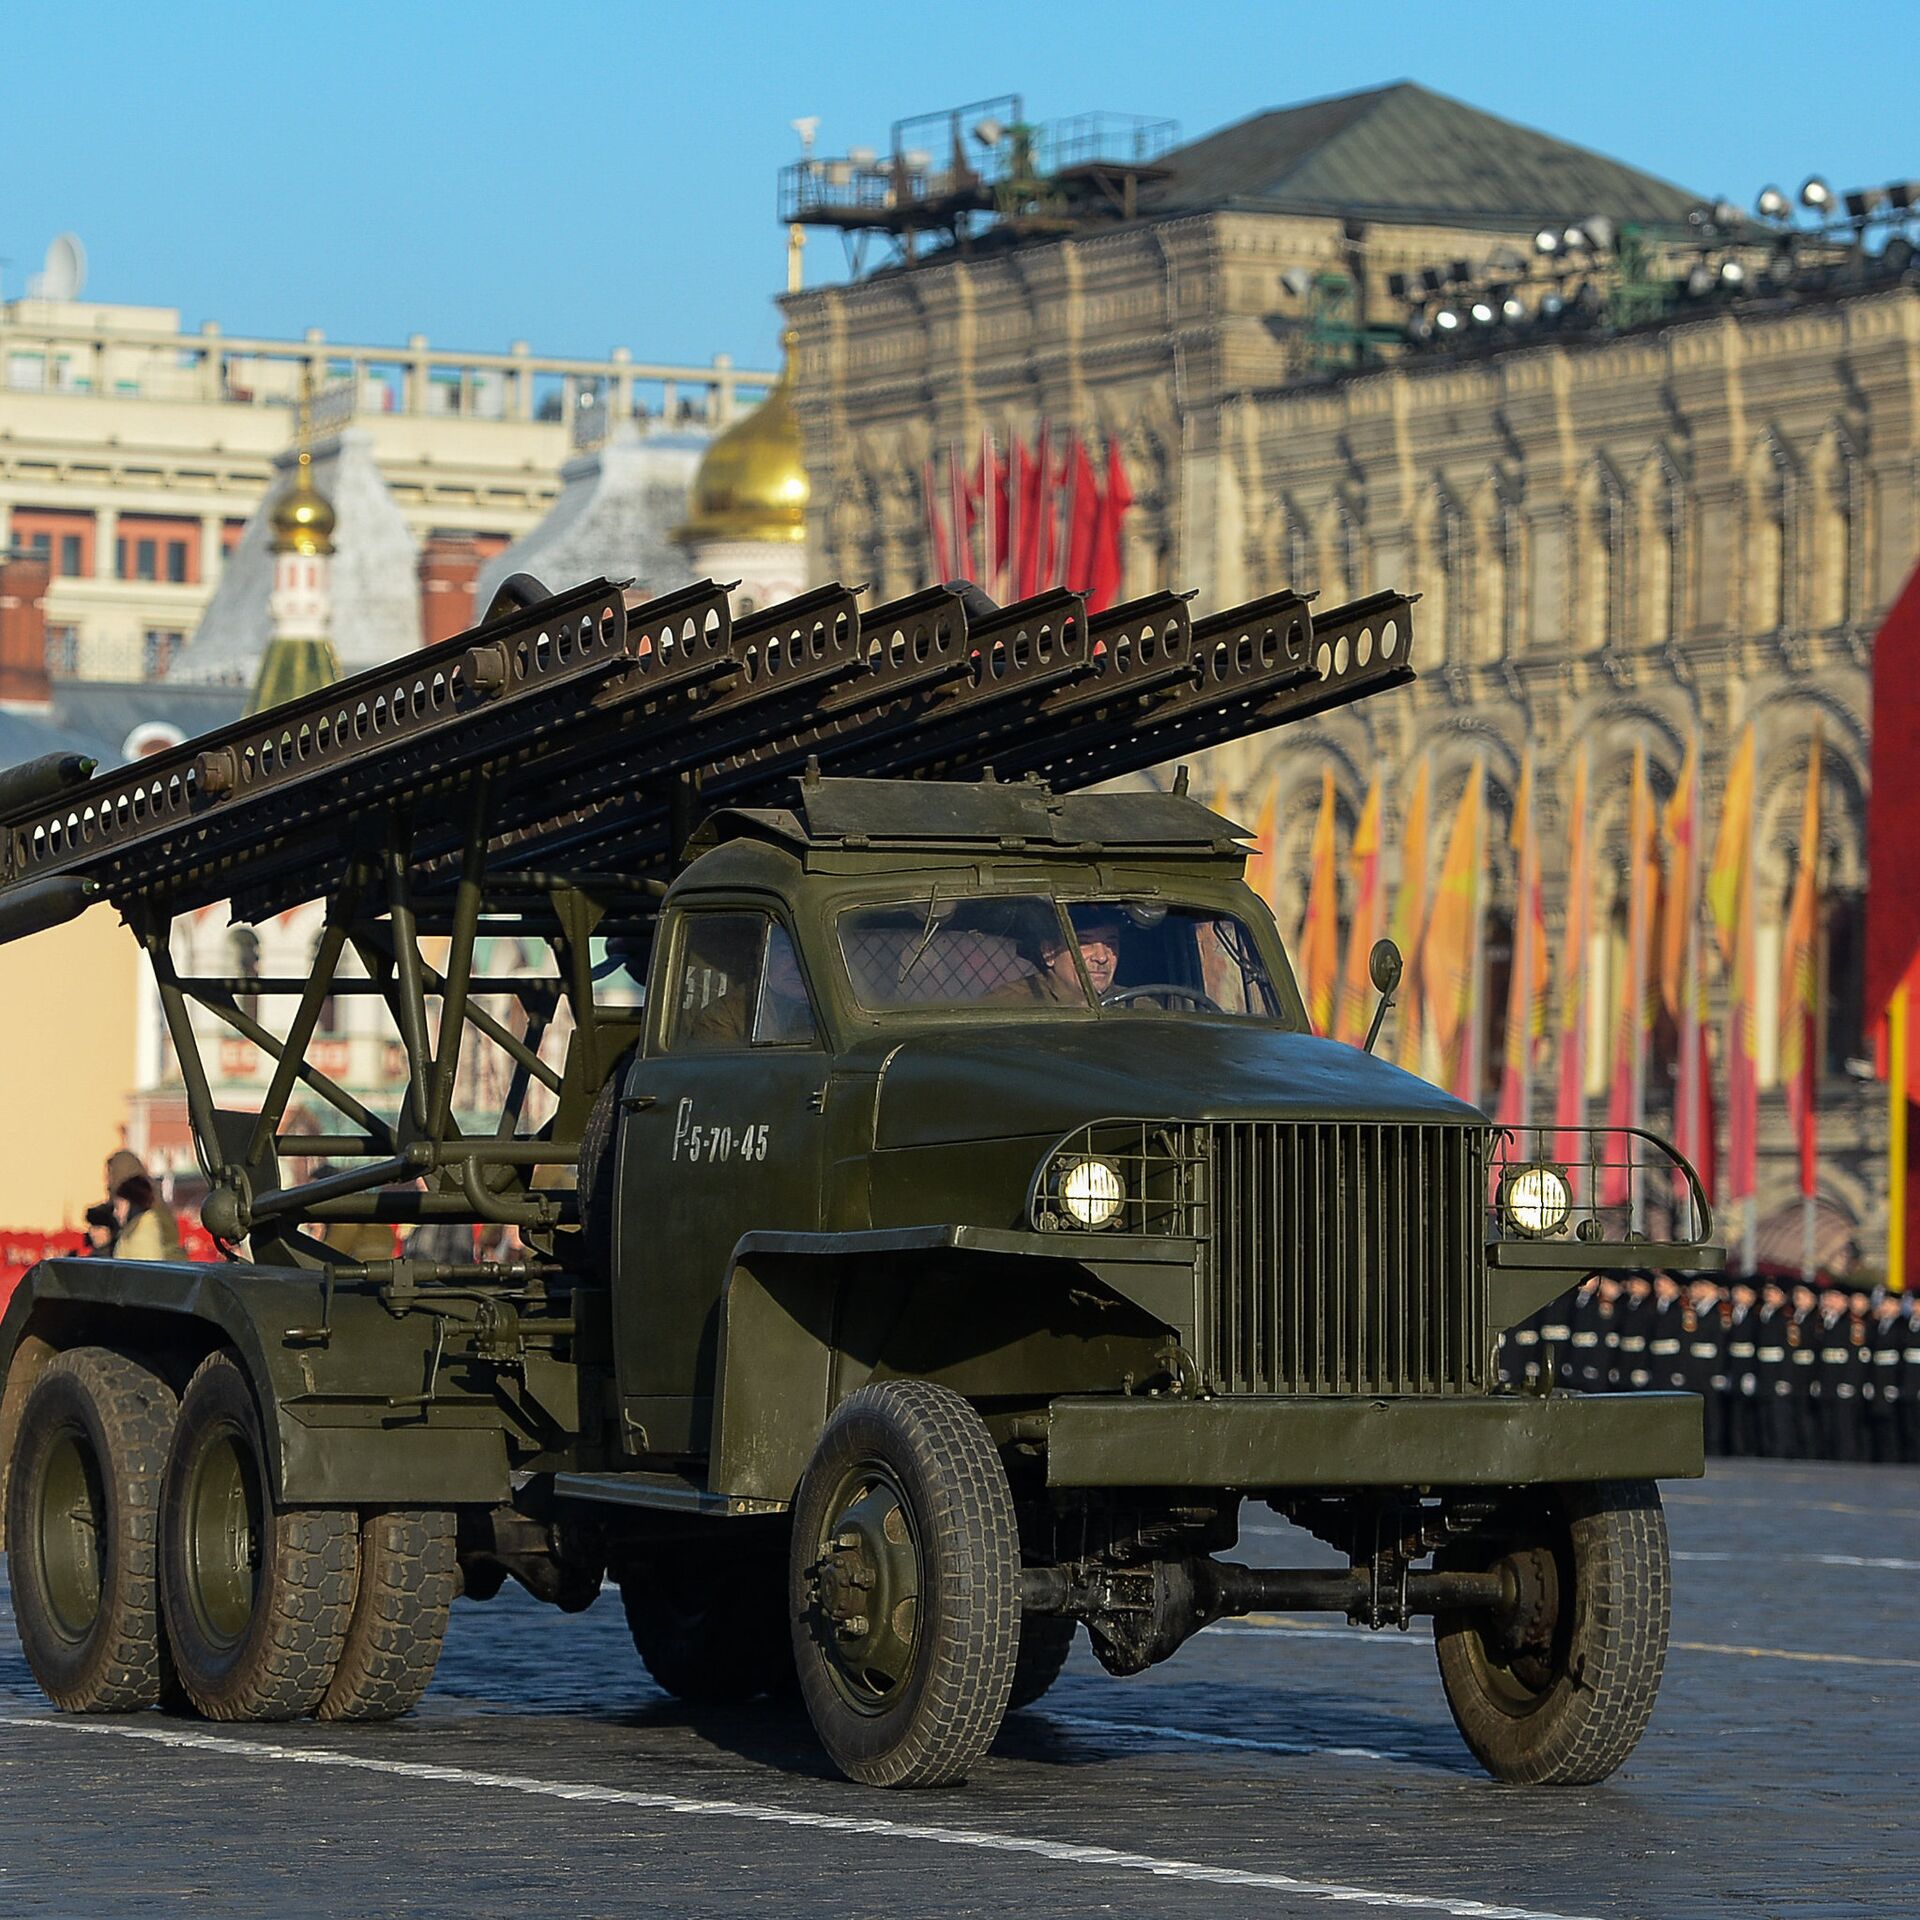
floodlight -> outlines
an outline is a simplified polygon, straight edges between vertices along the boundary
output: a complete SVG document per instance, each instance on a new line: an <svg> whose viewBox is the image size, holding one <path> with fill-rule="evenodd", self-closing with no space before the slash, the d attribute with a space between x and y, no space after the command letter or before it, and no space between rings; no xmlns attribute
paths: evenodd
<svg viewBox="0 0 1920 1920"><path fill-rule="evenodd" d="M1616 235L1615 223L1606 215L1595 215L1587 218L1582 224L1589 240L1596 249L1606 252L1612 248Z"/></svg>
<svg viewBox="0 0 1920 1920"><path fill-rule="evenodd" d="M1799 196L1802 205L1817 213L1831 212L1834 204L1834 192L1820 176L1811 176L1802 185Z"/></svg>
<svg viewBox="0 0 1920 1920"><path fill-rule="evenodd" d="M1462 323L1460 314L1455 309L1443 307L1434 314L1434 326L1441 334L1450 335L1458 331Z"/></svg>
<svg viewBox="0 0 1920 1920"><path fill-rule="evenodd" d="M1533 244L1536 252L1543 256L1550 256L1561 250L1561 236L1557 229L1543 228L1535 233Z"/></svg>
<svg viewBox="0 0 1920 1920"><path fill-rule="evenodd" d="M1777 186L1769 185L1762 190L1756 201L1756 211L1759 217L1770 222L1783 222L1790 218L1791 206L1787 196Z"/></svg>
<svg viewBox="0 0 1920 1920"><path fill-rule="evenodd" d="M1484 298L1474 301L1470 309L1471 316L1476 325L1491 326L1495 317L1495 309L1491 302Z"/></svg>
<svg viewBox="0 0 1920 1920"><path fill-rule="evenodd" d="M1007 130L1004 124L988 116L976 123L970 130L972 138L984 147L991 148L997 145L1004 137Z"/></svg>
<svg viewBox="0 0 1920 1920"><path fill-rule="evenodd" d="M1739 260L1730 258L1721 263L1719 270L1719 278L1723 287L1732 290L1737 290L1745 284L1747 277L1746 269Z"/></svg>
<svg viewBox="0 0 1920 1920"><path fill-rule="evenodd" d="M1288 269L1281 274L1280 278L1283 289L1296 299L1304 298L1312 286L1312 276L1303 268L1297 266Z"/></svg>

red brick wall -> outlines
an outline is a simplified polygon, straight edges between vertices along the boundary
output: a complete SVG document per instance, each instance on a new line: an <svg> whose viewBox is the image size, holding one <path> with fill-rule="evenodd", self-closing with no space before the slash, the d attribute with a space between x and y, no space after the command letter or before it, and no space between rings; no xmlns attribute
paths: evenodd
<svg viewBox="0 0 1920 1920"><path fill-rule="evenodd" d="M468 533L435 531L426 538L417 568L421 591L423 644L432 645L469 629L476 622L475 584L483 559L480 542Z"/></svg>
<svg viewBox="0 0 1920 1920"><path fill-rule="evenodd" d="M50 577L49 561L38 554L16 554L0 559L0 701L46 704L50 701L50 686L46 666L46 598Z"/></svg>

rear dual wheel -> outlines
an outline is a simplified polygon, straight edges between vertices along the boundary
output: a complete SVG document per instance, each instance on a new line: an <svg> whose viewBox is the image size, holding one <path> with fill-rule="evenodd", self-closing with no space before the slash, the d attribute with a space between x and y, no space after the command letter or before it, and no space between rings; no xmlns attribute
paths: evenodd
<svg viewBox="0 0 1920 1920"><path fill-rule="evenodd" d="M158 1376L121 1354L90 1346L59 1352L48 1361L23 1405L9 1478L6 1520L10 1584L20 1640L34 1678L56 1706L73 1713L124 1713L155 1705L167 1688L169 1669L157 1602L157 1517L162 1476L176 1417L174 1394Z"/></svg>
<svg viewBox="0 0 1920 1920"><path fill-rule="evenodd" d="M360 1515L346 1509L282 1507L273 1500L258 1412L245 1376L232 1356L217 1352L199 1367L182 1398L160 1502L160 1580L166 1633L183 1691L202 1716L219 1721L280 1721L311 1713L328 1720L383 1719L404 1712L417 1701L433 1673L456 1580L451 1515L415 1512Z"/></svg>

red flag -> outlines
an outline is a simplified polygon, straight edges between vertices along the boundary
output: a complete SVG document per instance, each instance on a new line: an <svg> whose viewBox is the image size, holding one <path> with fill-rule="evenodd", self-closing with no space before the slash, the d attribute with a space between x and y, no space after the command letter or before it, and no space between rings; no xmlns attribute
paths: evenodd
<svg viewBox="0 0 1920 1920"><path fill-rule="evenodd" d="M1045 462L1045 428L1041 429L1039 452L1031 452L1023 441L1014 444L1015 541L1012 591L1016 599L1026 599L1038 591L1038 569L1042 482L1041 478Z"/></svg>
<svg viewBox="0 0 1920 1920"><path fill-rule="evenodd" d="M954 577L973 579L976 573L973 537L975 505L967 479L964 458L958 446L951 446L948 455L948 470L953 556L956 572Z"/></svg>
<svg viewBox="0 0 1920 1920"><path fill-rule="evenodd" d="M999 458L990 433L983 431L976 489L981 501L984 586L995 598L1005 598L1009 550L1010 511L1008 465Z"/></svg>
<svg viewBox="0 0 1920 1920"><path fill-rule="evenodd" d="M933 581L942 583L952 577L952 560L947 520L936 487L934 460L930 457L923 463L923 492L933 569Z"/></svg>
<svg viewBox="0 0 1920 1920"><path fill-rule="evenodd" d="M1088 591L1092 583L1100 508L1099 482L1083 440L1075 436L1069 457L1069 497L1067 554L1063 584L1076 591Z"/></svg>
<svg viewBox="0 0 1920 1920"><path fill-rule="evenodd" d="M1052 585L1055 550L1056 485L1049 428L1043 423L1035 440L1030 501L1023 496L1023 551L1020 597L1027 598Z"/></svg>
<svg viewBox="0 0 1920 1920"><path fill-rule="evenodd" d="M1109 436L1107 443L1106 480L1101 495L1095 535L1089 599L1090 611L1099 612L1114 604L1120 597L1124 573L1122 538L1124 517L1133 499L1116 437Z"/></svg>
<svg viewBox="0 0 1920 1920"><path fill-rule="evenodd" d="M1817 1026L1820 1000L1817 873L1819 860L1822 736L1816 724L1809 761L1795 881L1783 946L1781 969L1779 1065L1790 1119L1798 1142L1801 1193L1809 1199L1817 1194L1818 1126L1817 1097Z"/></svg>
<svg viewBox="0 0 1920 1920"><path fill-rule="evenodd" d="M1059 521L1070 462L1063 456L1057 468L1053 465L1049 441L1043 437L1041 452L1040 544L1037 590L1044 590L1059 585L1059 573L1064 560L1066 540Z"/></svg>
<svg viewBox="0 0 1920 1920"><path fill-rule="evenodd" d="M1588 752L1583 742L1577 751L1574 767L1564 937L1560 968L1558 1081L1554 1122L1560 1131L1556 1153L1571 1170L1588 1156L1588 1141L1581 1131L1587 1124L1586 1071L1587 987L1591 925L1591 863L1588 823Z"/></svg>
<svg viewBox="0 0 1920 1920"><path fill-rule="evenodd" d="M1653 955L1660 875L1656 821L1644 747L1636 747L1633 762L1628 841L1629 911L1624 976L1616 1001L1612 1083L1608 1111L1608 1127L1638 1129L1645 1125L1645 1069L1652 1014ZM1601 1201L1606 1206L1630 1205L1638 1225L1639 1188L1632 1175L1639 1158L1638 1141L1630 1137L1609 1144Z"/></svg>

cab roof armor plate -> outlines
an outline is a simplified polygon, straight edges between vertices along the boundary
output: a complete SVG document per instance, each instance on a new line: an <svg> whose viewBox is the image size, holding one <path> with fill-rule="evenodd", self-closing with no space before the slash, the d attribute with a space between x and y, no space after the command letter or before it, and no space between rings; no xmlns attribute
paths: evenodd
<svg viewBox="0 0 1920 1920"><path fill-rule="evenodd" d="M1205 854L1239 854L1248 831L1184 795L1156 792L1057 795L1039 783L929 781L903 785L899 780L837 778L803 780L797 805L783 810L729 810L713 817L688 846L691 853L730 837L735 830L767 834L802 845L889 848L909 845L974 850L1091 853L1117 849L1168 850Z"/></svg>

